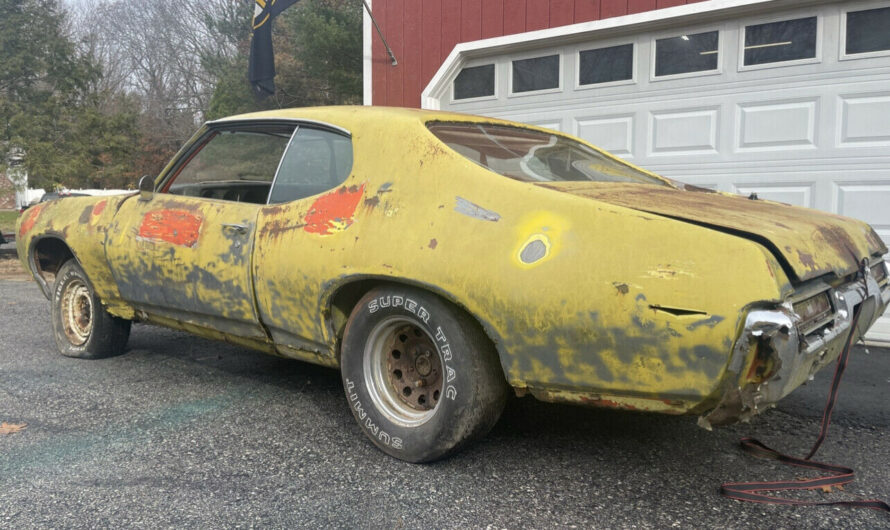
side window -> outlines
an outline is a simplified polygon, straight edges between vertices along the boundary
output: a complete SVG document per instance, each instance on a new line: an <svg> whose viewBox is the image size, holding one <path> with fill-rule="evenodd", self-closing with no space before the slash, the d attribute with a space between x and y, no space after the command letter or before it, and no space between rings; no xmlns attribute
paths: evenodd
<svg viewBox="0 0 890 530"><path fill-rule="evenodd" d="M293 137L290 144L287 148L269 197L269 204L282 203L318 194L332 189L345 181L352 169L353 156L351 139L345 135L329 131L304 127L300 127Z"/></svg>
<svg viewBox="0 0 890 530"><path fill-rule="evenodd" d="M205 144L177 173L166 189L168 193L182 195L260 204L265 203L277 167L290 137L293 127L275 131L233 130L216 132Z"/></svg>

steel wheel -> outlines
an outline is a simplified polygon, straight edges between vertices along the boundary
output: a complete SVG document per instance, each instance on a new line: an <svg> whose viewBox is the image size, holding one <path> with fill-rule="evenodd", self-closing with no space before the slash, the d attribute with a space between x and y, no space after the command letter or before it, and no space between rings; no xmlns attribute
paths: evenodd
<svg viewBox="0 0 890 530"><path fill-rule="evenodd" d="M365 345L364 358L364 369L365 383L374 406L391 421L409 427L423 424L432 416L442 394L443 368L440 354L432 337L411 318L403 317L392 317L378 323L372 330Z"/></svg>
<svg viewBox="0 0 890 530"><path fill-rule="evenodd" d="M62 295L61 305L62 313L62 323L64 332L71 344L77 346L83 345L89 339L93 326L93 309L91 292L86 284L78 279L68 283Z"/></svg>
<svg viewBox="0 0 890 530"><path fill-rule="evenodd" d="M122 353L129 335L131 322L109 314L94 291L91 283L77 261L72 259L62 265L56 276L52 298L52 323L55 340L61 354L71 357L84 358L102 358Z"/></svg>

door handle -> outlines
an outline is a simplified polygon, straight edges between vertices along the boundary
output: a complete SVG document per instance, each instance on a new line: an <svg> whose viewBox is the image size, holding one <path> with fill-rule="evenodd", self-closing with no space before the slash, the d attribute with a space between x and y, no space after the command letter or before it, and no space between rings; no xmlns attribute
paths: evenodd
<svg viewBox="0 0 890 530"><path fill-rule="evenodd" d="M249 227L246 225L230 223L222 223L223 230L230 232L233 232L239 234L247 234Z"/></svg>

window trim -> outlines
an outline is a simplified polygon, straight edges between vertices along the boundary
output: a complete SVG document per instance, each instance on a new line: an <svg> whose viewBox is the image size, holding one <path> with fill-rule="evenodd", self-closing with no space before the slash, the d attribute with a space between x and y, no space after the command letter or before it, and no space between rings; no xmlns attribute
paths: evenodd
<svg viewBox="0 0 890 530"><path fill-rule="evenodd" d="M563 92L564 88L564 77L565 73L563 53L561 49L547 51L537 50L528 53L513 55L508 57L508 70L507 74L508 92L507 98L511 98L532 96ZM530 91L514 92L513 85L513 63L517 60L521 60L550 57L554 55L558 57L558 87Z"/></svg>
<svg viewBox="0 0 890 530"><path fill-rule="evenodd" d="M574 91L582 91L603 88L636 84L638 81L639 49L640 45L636 38L626 38L612 42L602 41L576 46L572 48L572 52L574 59ZM580 84L580 56L581 52L624 46L629 44L632 45L632 75L630 79L620 80L600 83L584 84Z"/></svg>
<svg viewBox="0 0 890 530"><path fill-rule="evenodd" d="M501 65L498 60L487 60L479 63L472 62L463 65L454 77L451 82L449 97L451 105L486 101L497 100L499 97ZM478 67L492 65L494 66L494 89L492 95L481 96L470 98L455 99L455 84L457 77L464 69Z"/></svg>
<svg viewBox="0 0 890 530"><path fill-rule="evenodd" d="M294 125L294 132L302 125L314 127L343 135L351 140L352 136L351 132L341 127L325 122L310 119L290 118L228 119L223 119L207 122L200 127L172 158L155 180L155 193L168 193L168 189L180 172L201 149L220 131L241 129L255 127L290 125ZM282 153L273 182L277 176L284 153Z"/></svg>
<svg viewBox="0 0 890 530"><path fill-rule="evenodd" d="M649 68L649 82L657 82L696 77L720 75L724 73L724 68L723 64L724 60L726 44L726 34L730 31L725 23L720 25L703 27L691 28L685 31L681 31L673 30L652 35L649 40L650 63ZM714 31L718 32L717 51L717 69L680 73L661 76L656 76L657 44L658 40L692 34L692 35L712 32Z"/></svg>
<svg viewBox="0 0 890 530"><path fill-rule="evenodd" d="M847 16L849 12L865 11L873 9L890 8L886 3L878 2L869 2L842 6L840 10L840 22L838 44L838 60L843 61L884 57L890 55L890 49L868 52L852 54L848 54L846 50L847 24Z"/></svg>
<svg viewBox="0 0 890 530"><path fill-rule="evenodd" d="M806 13L794 14L782 13L784 14L746 19L739 23L738 34L737 72L742 72L811 64L817 64L822 63L824 35L824 26L823 22L825 15L817 12L815 15ZM813 58L807 58L750 65L744 64L746 30L748 26L810 18L816 17L816 31L815 54Z"/></svg>
<svg viewBox="0 0 890 530"><path fill-rule="evenodd" d="M271 182L269 188L264 204L266 206L271 205L270 201L275 185L279 178L279 174L284 160L293 143L295 137L297 133L302 127L299 123L294 129L282 154L277 165L275 173Z"/></svg>

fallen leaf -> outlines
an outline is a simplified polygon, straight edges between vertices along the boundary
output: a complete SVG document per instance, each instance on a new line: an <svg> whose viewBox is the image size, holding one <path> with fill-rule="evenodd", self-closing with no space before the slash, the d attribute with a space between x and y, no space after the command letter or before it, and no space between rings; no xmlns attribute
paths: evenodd
<svg viewBox="0 0 890 530"><path fill-rule="evenodd" d="M0 423L0 435L16 433L26 428L27 424L15 424L4 422Z"/></svg>

